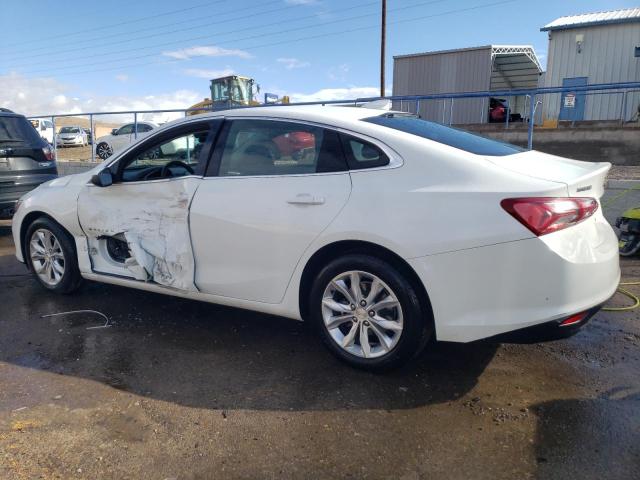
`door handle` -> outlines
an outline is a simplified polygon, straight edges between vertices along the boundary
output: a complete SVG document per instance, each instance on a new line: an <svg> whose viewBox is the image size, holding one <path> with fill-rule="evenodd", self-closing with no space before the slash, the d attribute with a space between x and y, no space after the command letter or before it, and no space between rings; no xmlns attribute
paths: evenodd
<svg viewBox="0 0 640 480"><path fill-rule="evenodd" d="M297 205L295 204L302 205L320 205L325 203L325 198L320 196L315 196L308 193L299 193L293 198L287 200L287 203Z"/></svg>

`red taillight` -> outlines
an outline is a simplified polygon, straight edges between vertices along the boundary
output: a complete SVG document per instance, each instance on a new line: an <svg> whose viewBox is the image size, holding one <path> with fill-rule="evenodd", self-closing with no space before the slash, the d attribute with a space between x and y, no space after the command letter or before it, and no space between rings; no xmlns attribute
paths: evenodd
<svg viewBox="0 0 640 480"><path fill-rule="evenodd" d="M587 315L588 312L582 312L573 315L567 318L560 323L560 327L574 325L583 321Z"/></svg>
<svg viewBox="0 0 640 480"><path fill-rule="evenodd" d="M509 213L537 236L548 234L576 224L591 216L598 209L598 203L595 198L585 197L533 197L529 198L519 198L505 199L501 201L501 206Z"/></svg>
<svg viewBox="0 0 640 480"><path fill-rule="evenodd" d="M47 161L54 161L55 159L55 154L54 150L50 147L45 147L41 150L43 150L43 153Z"/></svg>

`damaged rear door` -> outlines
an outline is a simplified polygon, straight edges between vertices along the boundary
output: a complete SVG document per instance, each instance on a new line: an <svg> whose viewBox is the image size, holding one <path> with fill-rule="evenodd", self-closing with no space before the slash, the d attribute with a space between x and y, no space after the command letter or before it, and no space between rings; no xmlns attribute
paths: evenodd
<svg viewBox="0 0 640 480"><path fill-rule="evenodd" d="M195 192L200 184L214 137L223 120L196 121L181 125L154 135L107 167L113 178L113 184L103 187L91 183L84 187L78 198L79 221L87 238L87 245L93 272L150 282L185 291L196 291L194 280L195 265L189 230L189 207Z"/></svg>

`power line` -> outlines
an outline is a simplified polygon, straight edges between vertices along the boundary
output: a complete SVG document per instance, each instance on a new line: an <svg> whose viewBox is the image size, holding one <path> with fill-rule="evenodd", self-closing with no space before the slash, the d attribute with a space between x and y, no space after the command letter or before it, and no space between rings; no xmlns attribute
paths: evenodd
<svg viewBox="0 0 640 480"><path fill-rule="evenodd" d="M242 28L218 33L213 36L223 35L261 28L279 25L301 20L318 17L313 14L291 19L287 19L257 26L251 26ZM259 15L275 12L290 8L299 7L304 4L294 4L282 8L274 9L263 12L256 12L252 15L242 16L210 23L209 22L197 25L192 25L192 29L220 24L225 24L237 20L241 20ZM145 36L137 37L115 42L111 42L110 45L125 43L160 36L165 36L174 33L183 32L182 28L177 30L167 31ZM18 58L25 59L32 59L38 57L56 55L64 53L92 49L90 45L76 48L51 54L45 53ZM158 45L148 45L148 46L139 47L103 53L99 53L100 56L115 55L121 53L139 51L154 48ZM377 4L379 0L375 0L346 8L341 11L352 10L366 6ZM164 46L171 44L181 43L185 41L191 41L194 39L186 39L184 40L178 40L159 45ZM15 68L32 64L32 62L25 62L23 63L15 64L10 68ZM210 38L213 37L209 35L204 38ZM276 0L277 4L282 0ZM197 40L203 37L196 37Z"/></svg>
<svg viewBox="0 0 640 480"><path fill-rule="evenodd" d="M51 49L51 44L33 49L21 50L12 53L18 54L3 60L11 61L14 59L36 58L36 57L56 55L63 53L88 49L92 49L94 46L88 46L72 49L39 54L33 55L23 56L22 53ZM200 25L191 25L192 28L230 22L239 19L251 18L257 15L261 15L298 7L304 4L291 4L284 7L260 12L255 12L251 15L245 15L238 17ZM163 31L156 34L129 38L115 42L108 42L108 45L120 44L167 34L178 32L184 30L175 30L173 31ZM122 36L122 34L115 34L112 35L96 37L59 44L57 46L73 45L77 45L79 41L86 42L98 41L104 45L104 40L110 38L117 38ZM182 21L153 26L142 29L137 29L136 33L179 25L193 23L194 19L181 20ZM199 16L195 21L211 18L218 18L224 15L238 12L237 7L235 9L217 13L213 15ZM276 3L280 4L282 0L274 0L260 4L262 6L270 5Z"/></svg>
<svg viewBox="0 0 640 480"><path fill-rule="evenodd" d="M264 33L258 34L216 43L222 45L271 36L284 34L314 28L361 19L366 17L377 16L379 12L377 12L349 17L345 17L335 20L324 22L310 26L303 26L281 31ZM221 34L215 34L213 35L204 35L178 41L174 41L133 49L129 49L108 53L110 55L158 47L163 47L206 39L215 38ZM100 65L104 63L102 60L95 62L82 62L76 65L66 65L58 67L34 70L22 72L26 74L49 73L53 71L67 70L69 69ZM443 2L447 0L432 0L389 10L395 12ZM157 56L159 52L145 54L109 60L112 62L117 62L131 60L138 60ZM275 23L269 26L277 25L290 22L290 20L284 20ZM357 8L358 6L342 9L342 11ZM192 57L203 56L207 55L192 55ZM379 2L369 2L376 5ZM234 31L226 33L236 33ZM108 54L101 54L104 56Z"/></svg>
<svg viewBox="0 0 640 480"><path fill-rule="evenodd" d="M44 41L49 41L52 39L66 37L89 32L93 32L119 26L145 21L151 19L183 12L210 5L226 2L227 0L217 0L181 9L138 18L130 20L119 22L115 24L106 25L83 30L67 33L52 36L42 37L25 41L16 42L4 45L5 47L17 45L21 45Z"/></svg>
<svg viewBox="0 0 640 480"><path fill-rule="evenodd" d="M244 47L243 50L252 50L306 40L310 40L355 32L380 28L379 24L355 28L301 37L265 44L257 45L249 47ZM445 16L457 13L462 13L512 3L519 0L504 0L495 2L459 9L423 16L389 22L386 25L396 25ZM183 60L167 60L160 62L155 62L137 63L99 69L95 69L77 72L72 72L59 74L56 76L80 75L107 71L120 70L126 68L134 68L146 66L170 64ZM193 55L195 57L204 55Z"/></svg>

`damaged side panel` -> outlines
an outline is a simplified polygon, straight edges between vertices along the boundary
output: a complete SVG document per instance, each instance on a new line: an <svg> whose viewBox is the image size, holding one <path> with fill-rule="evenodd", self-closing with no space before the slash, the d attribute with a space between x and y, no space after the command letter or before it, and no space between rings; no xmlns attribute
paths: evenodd
<svg viewBox="0 0 640 480"><path fill-rule="evenodd" d="M91 185L84 188L78 199L78 211L80 224L87 237L88 250L93 272L123 276L186 291L197 291L194 282L195 267L189 229L189 206L200 180L195 177L157 181L115 184L108 187L98 187Z"/></svg>

